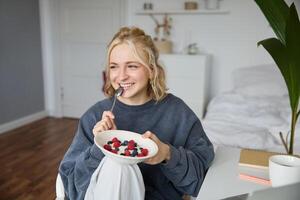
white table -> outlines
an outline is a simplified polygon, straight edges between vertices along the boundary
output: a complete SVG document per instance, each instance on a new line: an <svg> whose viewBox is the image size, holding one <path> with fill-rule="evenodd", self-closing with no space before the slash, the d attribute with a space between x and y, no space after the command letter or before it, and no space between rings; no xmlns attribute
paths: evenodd
<svg viewBox="0 0 300 200"><path fill-rule="evenodd" d="M209 169L207 173L196 200L213 200L227 198L229 197L247 193L251 193L254 191L265 189L271 186L262 185L239 179L238 166L239 157L240 153L240 149L235 148L223 147L217 147L215 158L212 165Z"/></svg>

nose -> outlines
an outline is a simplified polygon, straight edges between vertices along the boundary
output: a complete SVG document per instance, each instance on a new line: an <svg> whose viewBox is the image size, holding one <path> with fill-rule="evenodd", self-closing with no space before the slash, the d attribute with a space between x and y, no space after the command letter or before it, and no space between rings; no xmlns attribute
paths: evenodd
<svg viewBox="0 0 300 200"><path fill-rule="evenodd" d="M118 75L120 80L124 80L128 78L128 76L127 71L125 67L122 67L120 70Z"/></svg>

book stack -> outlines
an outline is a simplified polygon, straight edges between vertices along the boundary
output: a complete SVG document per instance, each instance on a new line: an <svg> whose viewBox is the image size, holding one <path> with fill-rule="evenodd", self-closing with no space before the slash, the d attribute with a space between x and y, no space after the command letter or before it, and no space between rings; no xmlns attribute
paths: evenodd
<svg viewBox="0 0 300 200"><path fill-rule="evenodd" d="M249 181L265 185L271 185L269 177L269 157L279 153L272 152L268 152L259 150L243 149L242 149L240 153L239 166L238 168L239 172L239 177L240 179Z"/></svg>

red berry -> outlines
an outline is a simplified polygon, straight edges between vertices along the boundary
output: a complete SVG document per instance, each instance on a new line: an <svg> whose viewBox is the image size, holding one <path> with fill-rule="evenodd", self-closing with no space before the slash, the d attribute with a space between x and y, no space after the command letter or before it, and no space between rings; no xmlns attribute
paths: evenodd
<svg viewBox="0 0 300 200"><path fill-rule="evenodd" d="M113 147L115 147L116 148L121 146L121 142L119 141L115 141L117 142L113 142Z"/></svg>
<svg viewBox="0 0 300 200"><path fill-rule="evenodd" d="M119 138L114 137L112 140L113 144L115 142L121 142L117 139Z"/></svg>
<svg viewBox="0 0 300 200"><path fill-rule="evenodd" d="M148 154L148 149L145 148L141 150L141 153L145 156L149 155Z"/></svg>
<svg viewBox="0 0 300 200"><path fill-rule="evenodd" d="M140 153L136 156L139 157L143 157L145 156L141 153Z"/></svg>
<svg viewBox="0 0 300 200"><path fill-rule="evenodd" d="M117 154L119 152L116 150L112 149L111 152Z"/></svg>
<svg viewBox="0 0 300 200"><path fill-rule="evenodd" d="M131 143L129 143L127 147L129 150L133 150L135 147L135 145Z"/></svg>
<svg viewBox="0 0 300 200"><path fill-rule="evenodd" d="M135 142L134 140L131 140L127 143L129 144L133 144L134 146Z"/></svg>
<svg viewBox="0 0 300 200"><path fill-rule="evenodd" d="M112 149L110 145L106 144L102 147L105 147L103 148L109 151Z"/></svg>
<svg viewBox="0 0 300 200"><path fill-rule="evenodd" d="M129 150L125 150L124 152L125 156L130 156L131 154Z"/></svg>

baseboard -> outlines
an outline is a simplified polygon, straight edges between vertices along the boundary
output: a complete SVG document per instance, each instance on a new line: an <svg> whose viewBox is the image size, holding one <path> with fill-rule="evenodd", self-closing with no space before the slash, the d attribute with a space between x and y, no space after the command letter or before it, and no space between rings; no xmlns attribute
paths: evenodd
<svg viewBox="0 0 300 200"><path fill-rule="evenodd" d="M42 112L35 113L31 115L26 116L10 122L2 124L0 124L0 134L14 129L24 125L35 121L43 118L47 116L49 116L48 115L47 111L40 111Z"/></svg>

